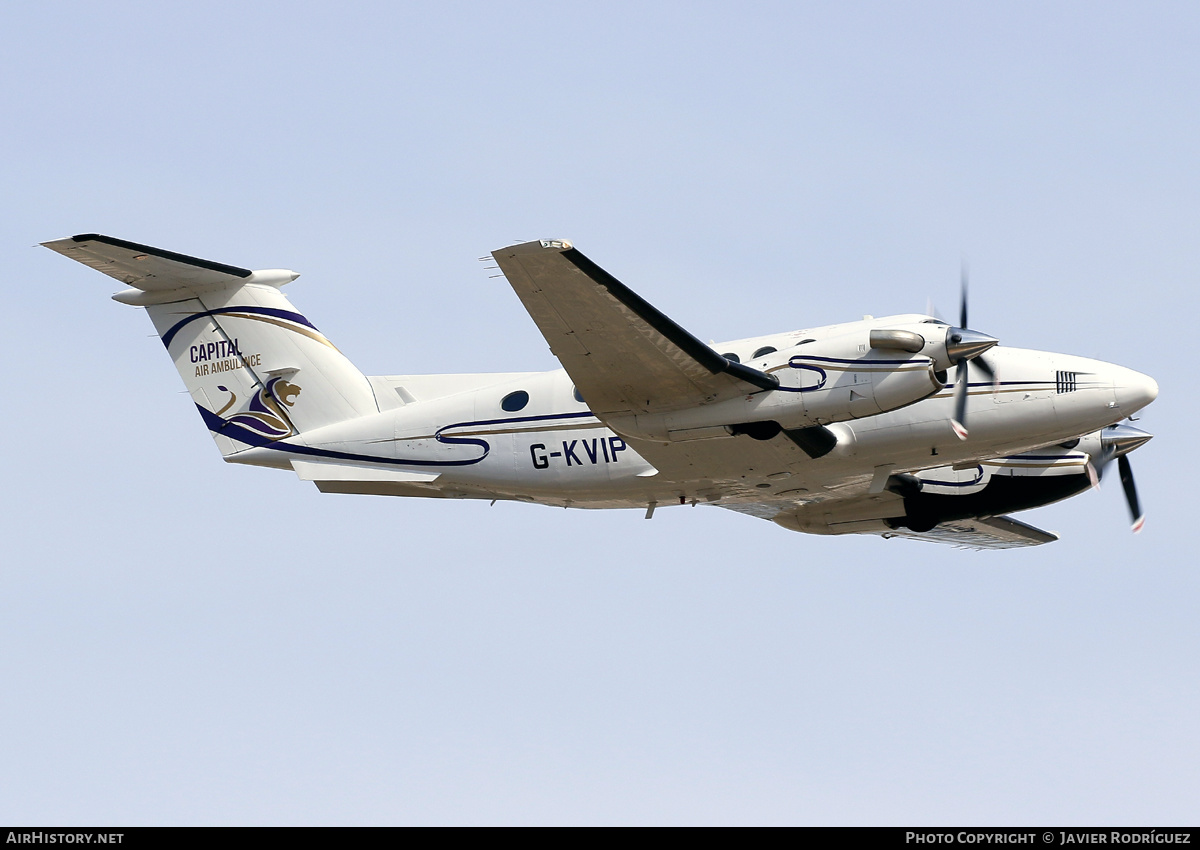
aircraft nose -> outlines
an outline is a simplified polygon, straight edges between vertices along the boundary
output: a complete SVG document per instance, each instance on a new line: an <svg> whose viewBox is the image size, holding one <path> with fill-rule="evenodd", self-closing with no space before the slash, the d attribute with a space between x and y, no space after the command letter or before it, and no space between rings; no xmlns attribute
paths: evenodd
<svg viewBox="0 0 1200 850"><path fill-rule="evenodd" d="M1118 405L1122 413L1127 416L1132 414L1154 401L1158 394L1159 388L1155 380L1144 374L1128 369L1120 368L1114 377L1114 389Z"/></svg>

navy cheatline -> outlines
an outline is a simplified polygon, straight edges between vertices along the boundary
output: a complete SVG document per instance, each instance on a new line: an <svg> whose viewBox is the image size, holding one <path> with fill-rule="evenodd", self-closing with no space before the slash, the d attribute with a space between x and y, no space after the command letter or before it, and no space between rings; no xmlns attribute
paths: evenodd
<svg viewBox="0 0 1200 850"><path fill-rule="evenodd" d="M163 343L167 347L181 329L191 322L201 318L233 313L248 314L255 314L287 320L304 326L320 334L318 329L301 314L276 308L248 306L219 308L189 315L173 326L161 336Z"/></svg>

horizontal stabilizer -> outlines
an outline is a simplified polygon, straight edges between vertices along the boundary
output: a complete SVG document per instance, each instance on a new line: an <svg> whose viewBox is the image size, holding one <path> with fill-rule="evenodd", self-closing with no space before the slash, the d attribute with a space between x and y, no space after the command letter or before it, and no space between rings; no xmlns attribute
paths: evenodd
<svg viewBox="0 0 1200 850"><path fill-rule="evenodd" d="M301 480L319 482L390 482L419 484L434 482L440 475L356 465L292 460L291 465Z"/></svg>
<svg viewBox="0 0 1200 850"><path fill-rule="evenodd" d="M211 287L245 282L253 274L251 270L188 256L140 244L98 234L85 234L43 243L42 245L138 289L150 292L188 287Z"/></svg>

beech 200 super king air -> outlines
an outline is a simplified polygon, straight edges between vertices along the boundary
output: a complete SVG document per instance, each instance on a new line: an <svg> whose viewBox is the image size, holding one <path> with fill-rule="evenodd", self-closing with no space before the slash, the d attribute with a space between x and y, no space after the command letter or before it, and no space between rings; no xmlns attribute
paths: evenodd
<svg viewBox="0 0 1200 850"><path fill-rule="evenodd" d="M967 327L966 286L958 327L927 315L900 315L706 345L563 240L510 245L491 254L564 368L542 373L364 376L281 292L298 274L289 270L248 270L95 234L45 242L45 246L128 285L114 300L146 309L225 461L291 470L323 492L519 501L563 507L644 509L649 518L658 506L710 504L773 521L784 528L820 534L864 533L915 538L974 548L1007 548L1041 544L1058 538L1004 515L1060 500L1093 486L1112 459L1117 465L1137 531L1143 522L1127 454L1152 436L1122 421L1152 401L1159 390L1152 378L1123 367L1075 356L1009 348Z"/></svg>

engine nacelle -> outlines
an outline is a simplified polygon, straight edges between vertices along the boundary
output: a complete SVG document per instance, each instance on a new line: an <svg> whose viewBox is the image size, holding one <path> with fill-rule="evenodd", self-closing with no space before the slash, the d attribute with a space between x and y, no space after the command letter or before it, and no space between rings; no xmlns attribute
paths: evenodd
<svg viewBox="0 0 1200 850"><path fill-rule="evenodd" d="M872 348L869 329L807 344L774 354L763 370L779 379L779 388L675 411L606 418L610 427L628 437L665 442L723 437L733 434L739 425L769 421L789 430L866 417L913 404L944 388L932 358L920 354Z"/></svg>

